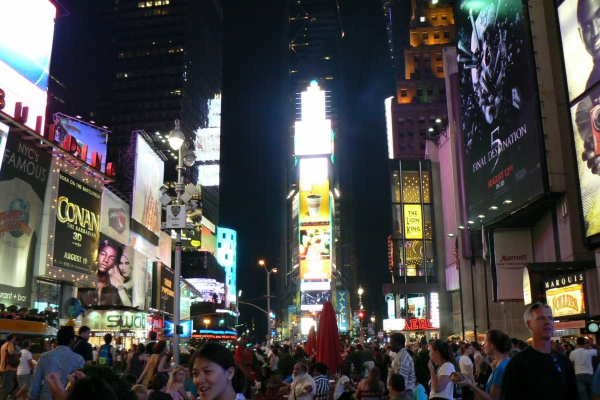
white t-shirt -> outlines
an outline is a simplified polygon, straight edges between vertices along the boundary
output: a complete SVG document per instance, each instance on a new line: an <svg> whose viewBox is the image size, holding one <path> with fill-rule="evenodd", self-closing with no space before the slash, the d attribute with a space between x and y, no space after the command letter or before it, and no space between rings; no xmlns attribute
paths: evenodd
<svg viewBox="0 0 600 400"><path fill-rule="evenodd" d="M22 348L21 353L20 363L17 369L17 375L27 375L31 373L31 369L29 365L28 361L33 359L32 357L32 353L27 350L23 349Z"/></svg>
<svg viewBox="0 0 600 400"><path fill-rule="evenodd" d="M343 375L338 379L334 392L334 397L333 395L334 400L338 400L342 393L346 392L346 388L345 383L350 381L349 377Z"/></svg>
<svg viewBox="0 0 600 400"><path fill-rule="evenodd" d="M451 400L453 400L454 385L452 381L448 381L447 385L443 390L439 392L435 392L432 387L429 397L431 398L435 397L439 397ZM452 372L456 372L453 364L449 362L446 362L437 370L436 375L439 378L444 375L449 376ZM431 386L431 380L430 383Z"/></svg>
<svg viewBox="0 0 600 400"><path fill-rule="evenodd" d="M459 362L460 372L468 375L472 375L473 373L473 364L468 355L463 355L465 356L461 356Z"/></svg>
<svg viewBox="0 0 600 400"><path fill-rule="evenodd" d="M577 348L570 353L569 358L574 364L575 370L575 374L593 374L592 359L593 356L597 355L596 349L591 349Z"/></svg>

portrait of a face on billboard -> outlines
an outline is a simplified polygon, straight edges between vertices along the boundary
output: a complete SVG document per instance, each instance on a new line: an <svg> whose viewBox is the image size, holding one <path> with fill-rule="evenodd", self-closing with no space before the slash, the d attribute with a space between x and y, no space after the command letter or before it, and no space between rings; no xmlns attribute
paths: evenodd
<svg viewBox="0 0 600 400"><path fill-rule="evenodd" d="M600 233L600 102L600 87L596 87L587 95L571 108L571 114L573 123L574 139L576 155L583 216L585 237L588 238Z"/></svg>
<svg viewBox="0 0 600 400"><path fill-rule="evenodd" d="M486 221L510 210L502 205L511 204L511 209L543 193L544 187L541 159L541 126L538 120L537 100L535 92L536 80L532 65L533 54L529 46L529 41L520 0L486 0L479 2L464 0L456 5L456 21L458 40L458 58L462 119L461 124L465 146L465 173L468 184L469 219L476 221L478 215L486 215Z"/></svg>
<svg viewBox="0 0 600 400"><path fill-rule="evenodd" d="M569 96L570 101L576 98L600 80L600 31L597 27L600 22L600 3L596 0L565 0L558 8L558 12L568 86Z"/></svg>
<svg viewBox="0 0 600 400"><path fill-rule="evenodd" d="M83 306L110 305L138 306L143 309L146 290L145 291L146 258L140 253L135 256L135 250L116 241L101 233L97 254L95 258L95 272L97 279L97 288L79 289L77 294Z"/></svg>

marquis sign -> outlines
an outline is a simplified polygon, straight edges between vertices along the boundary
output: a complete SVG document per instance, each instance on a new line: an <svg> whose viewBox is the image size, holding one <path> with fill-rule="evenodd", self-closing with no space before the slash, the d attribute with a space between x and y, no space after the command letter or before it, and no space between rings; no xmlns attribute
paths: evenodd
<svg viewBox="0 0 600 400"><path fill-rule="evenodd" d="M544 282L544 287L546 291L546 296L547 304L551 307L554 317L586 314L586 310L584 286L585 282L585 273L579 272L577 273L558 277Z"/></svg>

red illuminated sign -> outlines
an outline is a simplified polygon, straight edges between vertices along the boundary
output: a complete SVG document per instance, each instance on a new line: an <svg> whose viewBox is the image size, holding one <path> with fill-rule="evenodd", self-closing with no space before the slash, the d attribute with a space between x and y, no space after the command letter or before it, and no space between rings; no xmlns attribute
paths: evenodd
<svg viewBox="0 0 600 400"><path fill-rule="evenodd" d="M409 319L405 321L405 325L404 329L405 331L426 330L436 330L439 328L435 328L432 324L430 319L416 318L412 318L414 319Z"/></svg>

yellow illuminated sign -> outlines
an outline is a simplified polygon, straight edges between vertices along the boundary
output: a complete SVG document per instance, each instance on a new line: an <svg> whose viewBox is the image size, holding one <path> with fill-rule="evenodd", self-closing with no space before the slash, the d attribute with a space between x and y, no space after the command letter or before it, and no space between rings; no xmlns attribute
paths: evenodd
<svg viewBox="0 0 600 400"><path fill-rule="evenodd" d="M404 204L404 239L423 239L422 216L422 212L421 205L411 204Z"/></svg>
<svg viewBox="0 0 600 400"><path fill-rule="evenodd" d="M563 287L546 290L546 295L547 303L551 308L554 317L583 314L586 311L585 306L583 283L579 283Z"/></svg>

